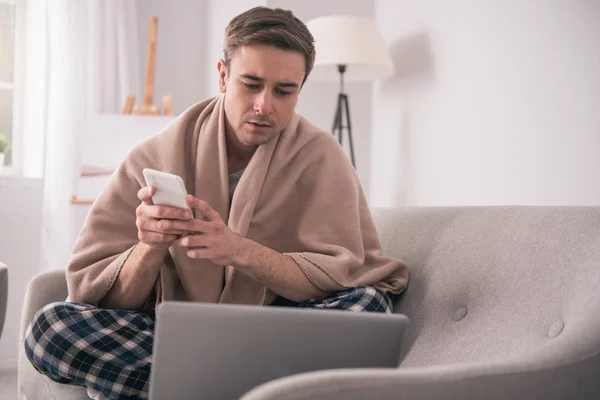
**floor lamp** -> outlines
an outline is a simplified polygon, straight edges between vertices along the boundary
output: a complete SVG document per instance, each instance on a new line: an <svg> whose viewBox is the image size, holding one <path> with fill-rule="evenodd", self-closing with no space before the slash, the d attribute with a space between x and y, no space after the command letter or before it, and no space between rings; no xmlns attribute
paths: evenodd
<svg viewBox="0 0 600 400"><path fill-rule="evenodd" d="M344 85L345 81L370 81L392 75L395 70L385 42L379 28L374 20L369 18L341 15L333 15L315 18L307 22L307 26L315 40L316 55L315 66L308 79L312 82L319 81L340 81L340 87L336 109L333 121L332 134L336 136L340 144L343 145L343 131L347 132L352 163L356 168L350 113L349 98Z"/></svg>

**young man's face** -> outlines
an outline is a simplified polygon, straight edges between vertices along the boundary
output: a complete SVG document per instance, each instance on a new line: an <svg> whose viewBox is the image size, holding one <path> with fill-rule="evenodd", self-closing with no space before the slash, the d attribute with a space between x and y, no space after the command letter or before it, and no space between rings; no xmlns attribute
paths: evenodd
<svg viewBox="0 0 600 400"><path fill-rule="evenodd" d="M225 93L224 105L227 122L237 144L247 150L265 143L282 131L289 122L296 106L305 71L305 57L299 52L278 49L272 46L260 45L239 47L229 62L229 71L223 60L218 63L220 92Z"/></svg>

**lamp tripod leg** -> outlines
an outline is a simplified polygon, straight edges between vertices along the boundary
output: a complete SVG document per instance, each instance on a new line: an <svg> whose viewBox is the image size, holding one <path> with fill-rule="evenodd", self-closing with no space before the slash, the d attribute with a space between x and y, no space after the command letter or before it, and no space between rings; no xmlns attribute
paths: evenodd
<svg viewBox="0 0 600 400"><path fill-rule="evenodd" d="M347 95L344 95L344 103L346 115L346 125L348 133L349 142L351 157L352 165L356 168L355 159L353 141L352 134L352 130L350 114L349 106L348 97Z"/></svg>
<svg viewBox="0 0 600 400"><path fill-rule="evenodd" d="M342 147L343 145L343 131L344 127L343 118L343 110L344 112L343 103L343 94L340 94L338 100L339 115L338 124L338 130L339 142Z"/></svg>
<svg viewBox="0 0 600 400"><path fill-rule="evenodd" d="M336 136L341 146L343 146L343 129L347 127L351 160L353 166L356 167L354 150L352 134L352 130L348 98L347 94L339 93L338 99L332 131L332 135ZM345 125L341 120L345 119ZM345 112L345 118L342 117Z"/></svg>
<svg viewBox="0 0 600 400"><path fill-rule="evenodd" d="M341 117L342 107L340 99L338 95L338 100L336 108L333 126L331 131L334 136L340 141L342 137L337 137L339 133L338 129L341 124Z"/></svg>

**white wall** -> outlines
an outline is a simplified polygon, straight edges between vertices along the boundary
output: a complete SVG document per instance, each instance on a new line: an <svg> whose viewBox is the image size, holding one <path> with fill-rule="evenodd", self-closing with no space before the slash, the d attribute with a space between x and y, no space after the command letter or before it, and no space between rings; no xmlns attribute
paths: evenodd
<svg viewBox="0 0 600 400"><path fill-rule="evenodd" d="M41 235L42 181L38 179L28 179L12 178L0 176L0 260L8 265L9 283L7 314L0 344L0 371L16 367L20 313L27 283L39 270L40 239Z"/></svg>
<svg viewBox="0 0 600 400"><path fill-rule="evenodd" d="M154 97L154 102L162 111L162 96L171 94L174 112L180 113L190 106L203 99L205 90L203 77L206 69L206 55L207 7L208 1L188 0L165 1L161 0L138 0L136 5L138 14L138 24L141 60L143 68L141 81L145 82L148 33L149 33L149 17L158 16L158 36L157 40ZM136 103L140 104L143 99L143 93L139 93L136 97Z"/></svg>
<svg viewBox="0 0 600 400"><path fill-rule="evenodd" d="M233 1L211 0L207 0L207 12L205 22L207 28L205 38L206 44L206 52L203 54L207 68L204 75L205 91L203 98L213 97L219 94L217 63L223 56L223 45L226 27L229 21L237 15L251 8L267 4L265 0L237 0Z"/></svg>
<svg viewBox="0 0 600 400"><path fill-rule="evenodd" d="M435 1L377 0L376 17L389 44L398 69L396 76L376 86L373 93L374 102L371 204L380 205L532 204L537 205L600 204L600 3L594 0L560 1L491 0L483 2L464 0L449 2Z"/></svg>

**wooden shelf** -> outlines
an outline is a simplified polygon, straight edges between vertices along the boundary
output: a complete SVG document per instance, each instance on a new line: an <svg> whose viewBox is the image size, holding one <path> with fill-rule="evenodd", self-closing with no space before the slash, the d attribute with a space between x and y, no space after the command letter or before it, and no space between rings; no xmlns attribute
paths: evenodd
<svg viewBox="0 0 600 400"><path fill-rule="evenodd" d="M103 176L107 175L111 175L114 171L114 169L105 168L92 165L83 165L82 167L80 176L83 177Z"/></svg>
<svg viewBox="0 0 600 400"><path fill-rule="evenodd" d="M94 202L94 200L88 199L80 199L76 196L78 195L72 195L70 202L71 204L76 205L92 205Z"/></svg>

